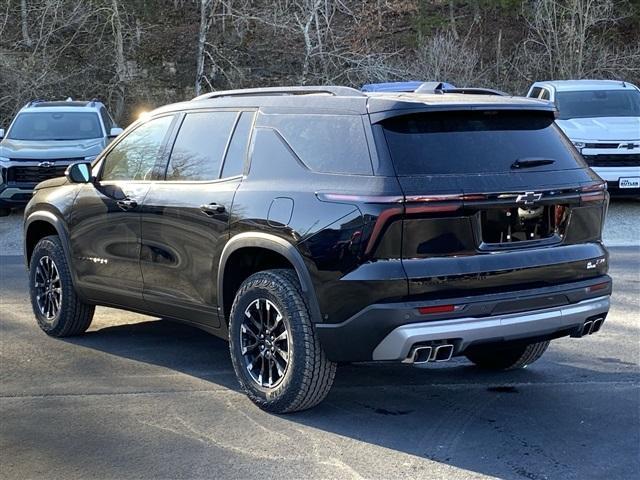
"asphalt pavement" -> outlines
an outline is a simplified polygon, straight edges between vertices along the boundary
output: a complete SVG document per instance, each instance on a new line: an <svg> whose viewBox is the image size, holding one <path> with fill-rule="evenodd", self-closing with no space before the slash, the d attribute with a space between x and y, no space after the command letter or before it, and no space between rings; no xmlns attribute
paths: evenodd
<svg viewBox="0 0 640 480"><path fill-rule="evenodd" d="M326 401L313 410L284 416L269 415L256 408L237 388L225 342L185 325L99 307L90 331L83 336L63 340L46 337L36 326L26 292L26 275L20 256L0 256L0 478L258 478L406 478L621 479L637 478L640 467L640 247L612 248L611 273L616 283L611 312L601 332L583 339L557 339L543 358L525 370L505 373L485 373L462 359L423 368L400 365L357 364L339 368L336 382Z"/></svg>

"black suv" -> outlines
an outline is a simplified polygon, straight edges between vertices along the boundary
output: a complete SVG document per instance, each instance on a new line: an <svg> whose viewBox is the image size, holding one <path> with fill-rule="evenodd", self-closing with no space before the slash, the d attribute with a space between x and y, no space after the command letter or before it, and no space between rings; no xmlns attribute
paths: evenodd
<svg viewBox="0 0 640 480"><path fill-rule="evenodd" d="M344 87L292 87L218 92L153 111L149 117L132 125L91 164L75 163L63 177L41 183L25 212L25 254L29 267L32 304L39 325L47 334L59 337L83 333L91 323L95 305L105 305L186 322L229 340L232 362L242 388L256 404L272 412L289 412L313 407L327 395L339 362L382 361L413 363L437 362L463 355L482 367L501 369L520 368L540 358L552 339L565 336L579 337L599 331L610 306L611 280L607 274L608 254L600 239L608 198L604 185L554 123L555 108L546 102L503 96L424 93L364 93Z"/></svg>

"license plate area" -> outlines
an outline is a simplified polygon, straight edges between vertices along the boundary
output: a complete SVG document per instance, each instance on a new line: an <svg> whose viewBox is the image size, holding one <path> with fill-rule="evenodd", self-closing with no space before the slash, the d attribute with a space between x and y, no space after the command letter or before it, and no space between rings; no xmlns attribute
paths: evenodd
<svg viewBox="0 0 640 480"><path fill-rule="evenodd" d="M620 177L619 180L618 185L620 189L635 189L640 188L640 177Z"/></svg>
<svg viewBox="0 0 640 480"><path fill-rule="evenodd" d="M561 239L564 235L569 209L563 205L542 205L538 206L521 206L490 208L480 211L481 239L483 246L488 247L514 246L546 241L556 238Z"/></svg>

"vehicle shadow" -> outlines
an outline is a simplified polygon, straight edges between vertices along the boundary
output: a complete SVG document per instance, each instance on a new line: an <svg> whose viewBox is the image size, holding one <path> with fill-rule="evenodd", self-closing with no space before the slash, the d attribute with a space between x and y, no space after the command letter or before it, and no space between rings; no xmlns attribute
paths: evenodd
<svg viewBox="0 0 640 480"><path fill-rule="evenodd" d="M505 478L596 478L619 472L623 477L633 471L639 436L632 426L638 423L637 369L621 365L625 372L615 372L612 366L598 370L567 364L561 347L549 351L539 363L529 369L500 373L483 371L460 359L422 369L398 364L354 364L339 367L334 387L325 402L312 410L279 417L281 423L308 427L354 441L375 445L421 459L428 459L473 472ZM227 343L190 326L163 320L102 328L64 341L141 362L161 366L233 390L239 390L230 361ZM247 403L243 409L259 421L269 422L268 416ZM428 475L422 470L415 477Z"/></svg>

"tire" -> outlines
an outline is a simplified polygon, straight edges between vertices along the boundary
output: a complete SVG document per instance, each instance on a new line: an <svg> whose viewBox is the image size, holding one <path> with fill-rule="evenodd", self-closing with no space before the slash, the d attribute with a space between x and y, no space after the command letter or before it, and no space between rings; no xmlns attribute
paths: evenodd
<svg viewBox="0 0 640 480"><path fill-rule="evenodd" d="M239 288L231 309L229 330L230 350L233 366L241 387L250 399L263 410L275 413L288 413L308 409L320 403L328 394L335 376L336 364L327 359L313 328L310 312L296 275L292 270L279 269L259 272L249 277ZM264 340L259 339L262 331L266 332ZM266 329L261 329L261 325L266 325Z"/></svg>
<svg viewBox="0 0 640 480"><path fill-rule="evenodd" d="M11 214L11 210L10 208L0 207L0 217L5 217L10 215Z"/></svg>
<svg viewBox="0 0 640 480"><path fill-rule="evenodd" d="M29 267L29 285L32 307L39 327L47 334L54 337L64 337L82 334L89 328L94 314L95 306L84 303L80 300L74 288L68 264L59 237L55 236L48 236L41 239L34 248ZM54 272L51 277L60 279L56 281L49 281L52 295L58 297L46 299L47 293L43 291L43 283L47 285L46 277L50 271Z"/></svg>
<svg viewBox="0 0 640 480"><path fill-rule="evenodd" d="M544 341L542 342L527 344L519 344L498 349L477 350L466 355L468 359L477 365L482 368L494 370L511 370L523 368L539 359L548 348L550 341Z"/></svg>

